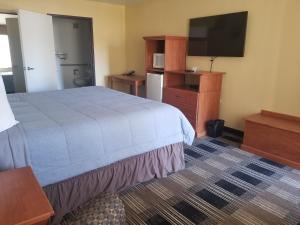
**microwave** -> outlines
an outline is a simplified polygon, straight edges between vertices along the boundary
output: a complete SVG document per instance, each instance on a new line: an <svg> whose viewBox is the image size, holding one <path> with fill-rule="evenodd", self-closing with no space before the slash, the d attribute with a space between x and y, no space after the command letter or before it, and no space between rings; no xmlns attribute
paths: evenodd
<svg viewBox="0 0 300 225"><path fill-rule="evenodd" d="M153 56L153 68L162 69L164 69L165 61L165 54L159 53L154 53Z"/></svg>

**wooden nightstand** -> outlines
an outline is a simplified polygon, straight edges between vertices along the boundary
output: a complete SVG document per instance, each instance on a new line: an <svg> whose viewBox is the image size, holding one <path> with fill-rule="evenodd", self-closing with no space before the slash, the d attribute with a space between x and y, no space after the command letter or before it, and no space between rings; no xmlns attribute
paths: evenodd
<svg viewBox="0 0 300 225"><path fill-rule="evenodd" d="M47 198L38 182L35 177L30 167L28 167L2 172L0 174L0 225L47 225L49 218L55 214Z"/></svg>

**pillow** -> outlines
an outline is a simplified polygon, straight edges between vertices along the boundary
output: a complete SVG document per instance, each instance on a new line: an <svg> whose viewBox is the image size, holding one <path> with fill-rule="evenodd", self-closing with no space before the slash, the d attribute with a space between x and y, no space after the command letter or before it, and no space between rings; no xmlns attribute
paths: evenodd
<svg viewBox="0 0 300 225"><path fill-rule="evenodd" d="M12 111L9 103L7 97L3 81L2 76L0 76L0 132L2 132L10 128L18 123L15 119L14 115Z"/></svg>

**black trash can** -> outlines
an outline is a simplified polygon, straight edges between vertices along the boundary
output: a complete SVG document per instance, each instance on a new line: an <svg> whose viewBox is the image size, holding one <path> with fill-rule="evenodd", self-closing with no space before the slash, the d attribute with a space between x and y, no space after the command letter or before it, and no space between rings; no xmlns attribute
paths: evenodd
<svg viewBox="0 0 300 225"><path fill-rule="evenodd" d="M207 136L215 138L218 137L222 136L225 121L223 120L219 120L219 119L217 120L211 120L206 123L206 126Z"/></svg>

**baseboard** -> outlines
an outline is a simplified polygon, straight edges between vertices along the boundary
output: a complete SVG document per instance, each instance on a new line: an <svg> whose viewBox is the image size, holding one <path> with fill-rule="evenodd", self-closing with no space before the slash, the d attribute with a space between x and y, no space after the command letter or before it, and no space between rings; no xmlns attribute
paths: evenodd
<svg viewBox="0 0 300 225"><path fill-rule="evenodd" d="M224 132L229 133L236 136L241 138L241 140L244 136L244 132L243 131L228 127L224 126Z"/></svg>
<svg viewBox="0 0 300 225"><path fill-rule="evenodd" d="M203 132L198 133L200 132L196 132L196 137L199 138L206 136L206 131L201 131Z"/></svg>

